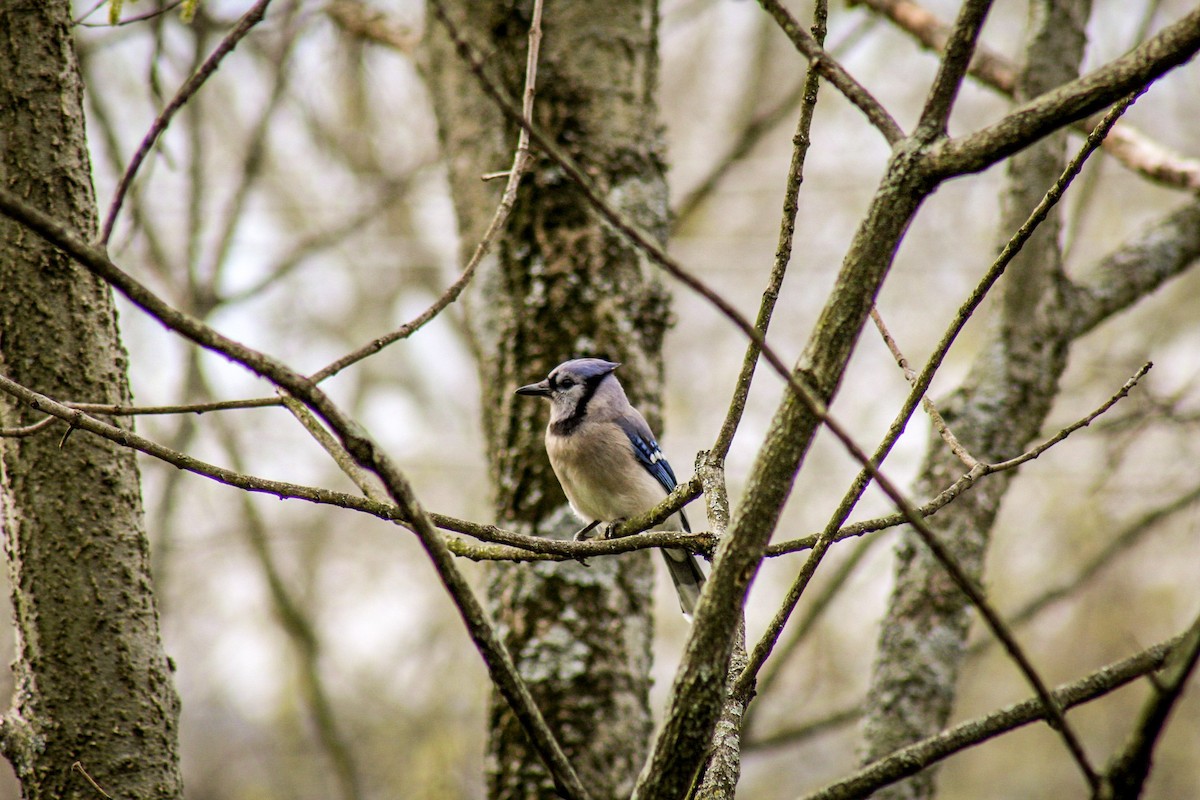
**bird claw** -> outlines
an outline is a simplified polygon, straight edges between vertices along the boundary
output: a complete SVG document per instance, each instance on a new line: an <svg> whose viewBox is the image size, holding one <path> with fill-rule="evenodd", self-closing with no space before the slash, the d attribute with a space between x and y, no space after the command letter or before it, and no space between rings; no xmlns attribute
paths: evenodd
<svg viewBox="0 0 1200 800"><path fill-rule="evenodd" d="M600 524L599 521L593 521L575 533L573 537L573 541L580 542L586 541L591 538L589 534ZM585 568L590 567L585 557L577 557L575 560Z"/></svg>
<svg viewBox="0 0 1200 800"><path fill-rule="evenodd" d="M613 533L625 522L625 518L620 518L615 520L605 523L600 534L600 538L606 540L617 538Z"/></svg>

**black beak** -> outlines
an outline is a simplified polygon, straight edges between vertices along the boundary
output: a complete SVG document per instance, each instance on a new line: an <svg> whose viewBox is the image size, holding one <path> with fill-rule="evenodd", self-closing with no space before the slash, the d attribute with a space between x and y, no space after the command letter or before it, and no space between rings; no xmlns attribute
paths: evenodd
<svg viewBox="0 0 1200 800"><path fill-rule="evenodd" d="M532 396L549 397L552 392L548 380L539 381L541 382L520 387L516 389L516 394L523 395Z"/></svg>

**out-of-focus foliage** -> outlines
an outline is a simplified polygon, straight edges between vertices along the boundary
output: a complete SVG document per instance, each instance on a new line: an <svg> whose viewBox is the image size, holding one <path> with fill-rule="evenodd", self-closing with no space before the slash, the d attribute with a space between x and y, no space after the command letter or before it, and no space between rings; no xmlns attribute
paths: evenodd
<svg viewBox="0 0 1200 800"><path fill-rule="evenodd" d="M254 496L266 547L254 548L253 523L236 491L146 460L143 476L168 648L178 666L187 792L190 798L328 798L338 791L327 736L347 749L367 797L481 797L486 673L413 538L400 528L348 512ZM143 170L113 239L113 259L177 305L309 373L416 315L456 275L456 239L435 126L414 58L347 35L315 4L277 0L263 22L180 114ZM1073 577L1133 520L1195 488L1200 422L1199 276L1190 274L1079 343L1053 419L1065 426L1109 397L1146 359L1157 365L1144 384L1100 422L1027 466L1005 502L988 568L989 594L1006 614ZM431 325L335 378L329 387L397 457L429 508L486 523L489 507L471 346L457 306ZM748 122L802 81L804 63L765 15L751 3L680 0L663 8L661 100L674 195L682 196L719 162ZM1051 683L1070 679L1178 631L1196 611L1200 544L1194 507L1158 523L1080 587L1017 631ZM247 4L203 3L189 26L172 12L128 26L78 29L88 89L89 133L101 209L155 114ZM781 355L797 355L888 154L878 134L834 91L825 91L819 103L801 201L796 250L770 336ZM999 169L948 184L929 200L905 240L878 306L901 348L918 364L995 253ZM751 317L774 253L793 119L790 115L737 164L697 212L680 221L672 253ZM889 578L889 535L883 533L755 710L753 733L763 735L855 705L864 693ZM681 290L668 343L665 449L683 473L697 450L711 445L729 398L745 343L722 316ZM193 417L141 417L139 432L215 462L282 479L354 490L286 411L267 409ZM1068 269L1079 271L1185 198L1141 180L1101 154L1068 197ZM155 404L269 394L264 383L177 340L126 307L122 319L138 403ZM942 773L943 796L1029 797L1079 791L1078 775L1051 730L1036 727L951 759ZM827 41L907 129L914 122L937 61L887 24L835 3ZM741 795L766 800L796 796L855 765L856 729L848 724L793 745L750 751ZM908 389L884 345L865 335L834 409L863 443L879 438ZM777 539L819 530L856 469L836 444L822 439L806 463ZM1163 144L1196 156L1194 119L1200 118L1200 74L1194 68L1167 76L1127 116ZM1179 707L1158 756L1149 797L1200 796L1200 706L1194 696ZM979 715L1030 693L1010 662L993 646L973 660L962 687L957 716ZM1071 714L1089 747L1101 755L1118 746L1145 691L1140 685ZM1098 64L1132 46L1144 4L1097 4L1087 64ZM763 372L728 464L734 501L781 389ZM773 559L756 582L747 612L751 639L761 630L801 560ZM670 679L684 631L666 587L659 595L658 702ZM1024 25L1022 4L998 4L983 34L990 47L1015 56ZM999 117L1007 102L969 83L951 123L954 133ZM317 636L307 647L288 634L264 575L265 557ZM935 396L955 385L988 321L985 303L935 382ZM926 442L924 421L913 424L887 466L900 480L914 472ZM336 718L333 731L315 724L302 664L314 662ZM425 24L420 3L399 1L378 7L416 32ZM855 545L837 546L813 586L814 595ZM1188 2L1160 2L1150 27L1180 15ZM881 496L867 495L858 517L888 509ZM956 3L929 2L931 10L952 19Z"/></svg>

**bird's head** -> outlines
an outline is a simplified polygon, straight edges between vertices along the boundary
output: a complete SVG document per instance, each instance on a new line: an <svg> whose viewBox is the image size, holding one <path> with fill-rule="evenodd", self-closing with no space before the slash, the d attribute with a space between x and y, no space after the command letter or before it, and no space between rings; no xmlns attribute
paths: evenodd
<svg viewBox="0 0 1200 800"><path fill-rule="evenodd" d="M582 414L588 402L600 386L620 364L596 358L582 358L564 362L553 369L546 379L536 383L520 387L515 392L520 395L544 397L550 399L552 405L551 422L572 418Z"/></svg>

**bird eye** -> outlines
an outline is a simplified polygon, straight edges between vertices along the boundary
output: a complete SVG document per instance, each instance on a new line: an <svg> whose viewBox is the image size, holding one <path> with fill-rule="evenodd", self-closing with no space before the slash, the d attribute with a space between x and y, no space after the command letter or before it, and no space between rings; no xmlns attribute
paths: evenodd
<svg viewBox="0 0 1200 800"><path fill-rule="evenodd" d="M572 388L576 384L575 380L569 377L563 377L557 381L559 388L564 389L568 389Z"/></svg>

